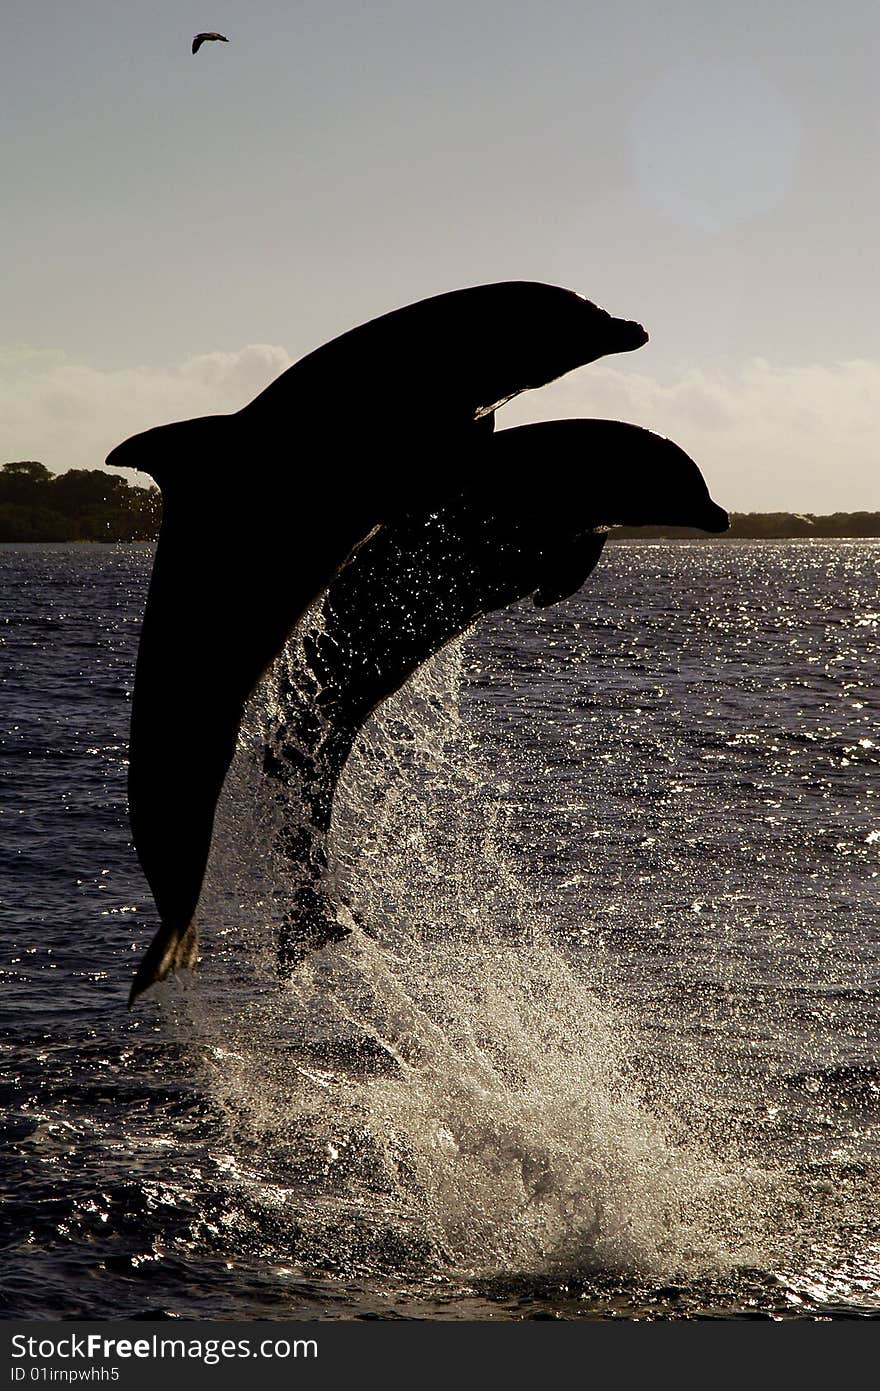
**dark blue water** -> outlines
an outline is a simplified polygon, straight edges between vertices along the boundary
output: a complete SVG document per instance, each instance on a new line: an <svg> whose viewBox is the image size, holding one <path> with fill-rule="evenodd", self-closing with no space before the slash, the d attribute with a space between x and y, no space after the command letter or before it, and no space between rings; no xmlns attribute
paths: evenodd
<svg viewBox="0 0 880 1391"><path fill-rule="evenodd" d="M873 542L617 544L579 597L546 612L519 607L486 621L468 642L446 653L372 723L349 765L338 799L334 848L340 889L368 930L319 955L284 989L276 984L269 947L284 885L256 755L274 697L272 681L254 699L221 812L203 905L204 959L195 984L169 983L128 1013L127 984L156 920L129 841L124 790L128 705L151 550L143 546L2 546L2 1006L5 1222L0 1287L8 1316L124 1316L152 1311L216 1317L407 1316L450 1318L869 1315L880 1309L880 1068L876 1040L880 1002L878 653L880 546Z"/></svg>

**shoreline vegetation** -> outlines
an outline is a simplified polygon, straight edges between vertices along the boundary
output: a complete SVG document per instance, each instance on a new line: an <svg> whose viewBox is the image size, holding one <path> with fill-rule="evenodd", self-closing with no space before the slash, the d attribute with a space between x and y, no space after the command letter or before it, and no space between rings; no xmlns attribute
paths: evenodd
<svg viewBox="0 0 880 1391"><path fill-rule="evenodd" d="M19 461L5 463L0 470L0 542L102 541L109 542L154 540L157 535L161 516L161 496L158 488L133 485L121 476L98 470L70 470L56 476L38 461Z"/></svg>
<svg viewBox="0 0 880 1391"><path fill-rule="evenodd" d="M72 470L56 476L37 460L5 463L0 470L0 542L61 542L84 541L113 542L152 541L157 538L162 511L161 494L156 486L141 487L102 470ZM611 539L699 539L716 541L725 539L880 538L880 512L858 511L818 515L788 512L756 513L731 513L731 529L722 536L709 537L697 529L666 526L620 527L611 532Z"/></svg>

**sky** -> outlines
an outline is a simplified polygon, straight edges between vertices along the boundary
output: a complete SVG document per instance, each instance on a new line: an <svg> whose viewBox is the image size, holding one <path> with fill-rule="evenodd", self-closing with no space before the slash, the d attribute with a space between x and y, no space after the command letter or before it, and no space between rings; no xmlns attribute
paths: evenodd
<svg viewBox="0 0 880 1391"><path fill-rule="evenodd" d="M880 510L880 343L877 296L880 9L874 0L843 0L833 7L783 0L540 0L375 0L248 0L6 0L0 61L4 138L0 151L2 302L0 322L0 460L38 459L54 471L101 466L108 451L129 434L169 420L240 408L293 360L349 327L413 300L465 285L526 277L571 287L615 314L645 323L651 342L637 353L604 360L503 408L498 426L575 414L629 420L671 436L698 461L717 501L733 510ZM191 35L207 28L229 36L191 56Z"/></svg>

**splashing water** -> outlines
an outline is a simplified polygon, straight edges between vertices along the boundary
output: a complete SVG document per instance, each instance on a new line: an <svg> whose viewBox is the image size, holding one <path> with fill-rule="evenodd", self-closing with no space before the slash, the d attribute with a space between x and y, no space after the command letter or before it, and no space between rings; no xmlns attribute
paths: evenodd
<svg viewBox="0 0 880 1391"><path fill-rule="evenodd" d="M338 916L353 929L345 942L311 956L279 995L274 980L272 941L257 903L246 934L249 969L259 962L258 985L226 982L187 1001L186 1027L198 1011L214 1096L221 1101L240 1152L251 1184L290 1226L299 1263L366 1273L398 1268L452 1270L462 1273L633 1271L669 1276L767 1261L772 1215L781 1202L781 1175L745 1159L735 1140L720 1148L683 1133L675 1103L685 1091L710 1085L706 1075L680 1076L661 1104L649 1103L633 1057L637 1046L625 1015L598 992L592 979L601 948L581 932L574 944L546 920L509 864L499 836L497 794L487 787L459 709L463 651L458 643L436 658L370 720L341 779L336 801L329 881L338 895ZM246 746L260 747L267 723L279 718L278 668L248 712ZM242 801L266 791L242 759L223 808L242 841ZM285 806L274 792L257 821L261 846L273 846L272 826L301 815L295 781ZM289 863L266 848L263 875L282 899ZM302 652L294 645L282 660L285 681ZM223 891L229 893L229 866L224 849Z"/></svg>

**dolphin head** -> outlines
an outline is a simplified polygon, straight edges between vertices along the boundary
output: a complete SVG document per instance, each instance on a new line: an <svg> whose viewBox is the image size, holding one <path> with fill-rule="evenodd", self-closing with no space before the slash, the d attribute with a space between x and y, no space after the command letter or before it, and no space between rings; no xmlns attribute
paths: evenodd
<svg viewBox="0 0 880 1391"><path fill-rule="evenodd" d="M713 501L700 469L685 451L669 439L639 427L607 422L629 465L623 480L616 479L603 468L594 487L597 503L605 505L608 523L635 526L654 524L697 528L710 533L724 533L730 526L728 513ZM603 422L598 422L597 442L601 445Z"/></svg>
<svg viewBox="0 0 880 1391"><path fill-rule="evenodd" d="M717 534L728 529L729 515L713 501L698 466L678 445L654 432L631 424L598 419L570 419L527 425L496 433L492 440L494 466L474 488L481 508L501 517L516 516L523 508L520 489L501 480L533 478L523 515L549 535L565 532L575 535L589 529L616 526L666 525L697 528Z"/></svg>
<svg viewBox="0 0 880 1391"><path fill-rule="evenodd" d="M498 303L484 321L485 327L471 336L470 350L488 363L500 382L516 381L516 391L542 386L575 369L608 354L633 351L647 343L649 335L640 323L616 317L570 289L522 281L512 286L485 286L489 298L495 293Z"/></svg>

